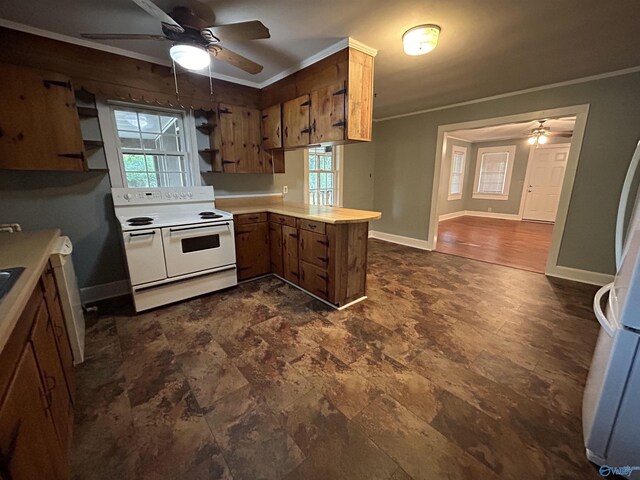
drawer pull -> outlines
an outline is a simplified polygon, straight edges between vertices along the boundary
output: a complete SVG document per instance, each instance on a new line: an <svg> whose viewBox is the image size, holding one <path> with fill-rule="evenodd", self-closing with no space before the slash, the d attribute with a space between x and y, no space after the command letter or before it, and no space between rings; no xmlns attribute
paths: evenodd
<svg viewBox="0 0 640 480"><path fill-rule="evenodd" d="M300 133L309 133L313 130L309 127L303 129L301 129Z"/></svg>
<svg viewBox="0 0 640 480"><path fill-rule="evenodd" d="M142 236L155 235L156 233L155 229L154 231L139 233L130 233L129 236L132 237L138 237Z"/></svg>
<svg viewBox="0 0 640 480"><path fill-rule="evenodd" d="M311 229L316 229L317 227L317 225L313 224L308 224L308 227Z"/></svg>

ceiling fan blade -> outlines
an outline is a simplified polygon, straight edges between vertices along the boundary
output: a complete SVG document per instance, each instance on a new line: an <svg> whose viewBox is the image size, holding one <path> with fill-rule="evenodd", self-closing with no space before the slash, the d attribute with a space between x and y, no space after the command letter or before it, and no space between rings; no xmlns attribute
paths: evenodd
<svg viewBox="0 0 640 480"><path fill-rule="evenodd" d="M180 4L184 5L193 11L193 13L203 21L207 25L211 25L215 24L215 15L211 7L205 3L198 0L181 0Z"/></svg>
<svg viewBox="0 0 640 480"><path fill-rule="evenodd" d="M136 4L145 11L159 20L168 28L173 31L180 33L184 32L184 28L159 7L154 3L150 0L131 0Z"/></svg>
<svg viewBox="0 0 640 480"><path fill-rule="evenodd" d="M165 36L161 35L149 34L103 34L81 33L81 37L89 39L100 40L168 40Z"/></svg>
<svg viewBox="0 0 640 480"><path fill-rule="evenodd" d="M573 132L568 132L564 133L558 132L550 132L549 135L559 137L571 137L573 136Z"/></svg>
<svg viewBox="0 0 640 480"><path fill-rule="evenodd" d="M225 41L249 40L270 38L269 29L261 22L257 20L250 21L224 25L212 26L206 28L216 37Z"/></svg>
<svg viewBox="0 0 640 480"><path fill-rule="evenodd" d="M253 74L259 73L263 70L263 66L252 61L230 50L217 46L210 46L208 50L216 59L224 61L246 72Z"/></svg>

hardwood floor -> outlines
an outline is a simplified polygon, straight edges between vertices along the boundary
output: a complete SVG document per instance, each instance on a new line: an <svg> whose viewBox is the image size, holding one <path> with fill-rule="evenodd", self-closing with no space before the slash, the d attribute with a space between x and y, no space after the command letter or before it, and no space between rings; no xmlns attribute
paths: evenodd
<svg viewBox="0 0 640 480"><path fill-rule="evenodd" d="M466 216L439 222L436 251L487 262L540 273L544 273L552 236L553 224L487 218Z"/></svg>
<svg viewBox="0 0 640 480"><path fill-rule="evenodd" d="M597 288L514 269L370 239L367 300L338 312L273 276L137 315L125 307L87 319L86 362L77 367L78 383L73 455L73 479L288 480L483 480L601 479L584 455L581 419L582 394L599 328L590 305Z"/></svg>

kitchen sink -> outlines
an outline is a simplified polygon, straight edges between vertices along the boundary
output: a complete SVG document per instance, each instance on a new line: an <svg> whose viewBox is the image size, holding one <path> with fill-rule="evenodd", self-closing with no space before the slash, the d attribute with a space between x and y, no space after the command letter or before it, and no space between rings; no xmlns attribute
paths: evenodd
<svg viewBox="0 0 640 480"><path fill-rule="evenodd" d="M20 275L25 270L24 267L14 267L0 270L0 301L11 289Z"/></svg>

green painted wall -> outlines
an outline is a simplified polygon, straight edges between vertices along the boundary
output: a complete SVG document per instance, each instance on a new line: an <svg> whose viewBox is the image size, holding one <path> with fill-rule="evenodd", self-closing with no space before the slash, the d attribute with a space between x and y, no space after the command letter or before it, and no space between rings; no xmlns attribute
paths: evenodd
<svg viewBox="0 0 640 480"><path fill-rule="evenodd" d="M375 159L374 209L383 212L382 219L374 225L377 230L427 241L438 125L442 125L582 104L591 104L580 158L558 261L559 265L604 273L614 273L614 231L618 199L625 174L640 133L640 72L626 75L560 87L379 122L374 125Z"/></svg>
<svg viewBox="0 0 640 480"><path fill-rule="evenodd" d="M468 168L466 171L466 176L464 188L464 210L487 212L490 207L493 213L515 214L519 213L520 204L528 160L530 147L525 140L519 139L511 140L473 143L468 160ZM501 146L515 145L516 149L508 199L502 200L473 199L473 191L477 164L478 148Z"/></svg>

